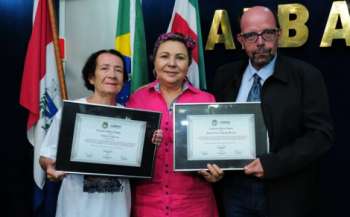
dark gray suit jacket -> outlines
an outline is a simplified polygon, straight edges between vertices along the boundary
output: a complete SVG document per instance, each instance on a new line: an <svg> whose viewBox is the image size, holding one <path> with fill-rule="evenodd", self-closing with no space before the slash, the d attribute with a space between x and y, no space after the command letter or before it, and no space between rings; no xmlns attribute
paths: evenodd
<svg viewBox="0 0 350 217"><path fill-rule="evenodd" d="M321 156L329 150L334 139L332 122L330 113L327 93L322 74L314 67L302 61L278 55L273 75L266 80L262 89L261 106L270 141L270 154L259 156L265 173L264 181L266 185L269 217L299 217L314 216L314 212L317 207L318 191L319 161ZM235 101L240 87L243 73L248 63L247 59L246 61L230 63L219 68L216 73L213 87L213 91L217 101L222 102ZM226 183L234 173L226 174Z"/></svg>

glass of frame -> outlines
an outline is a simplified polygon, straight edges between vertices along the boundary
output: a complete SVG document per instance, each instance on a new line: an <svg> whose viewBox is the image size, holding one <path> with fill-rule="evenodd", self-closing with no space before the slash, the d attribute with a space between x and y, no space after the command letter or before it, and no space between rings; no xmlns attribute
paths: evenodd
<svg viewBox="0 0 350 217"><path fill-rule="evenodd" d="M175 103L173 108L174 114L174 171L194 171L207 168L208 163L214 163L225 170L241 170L246 165L260 155L269 152L268 136L261 111L260 103L251 102L243 103L235 103Z"/></svg>
<svg viewBox="0 0 350 217"><path fill-rule="evenodd" d="M56 161L56 169L71 173L87 174L142 178L151 178L152 174L155 149L155 145L150 142L154 131L159 128L161 113L157 112L124 108L119 107L93 104L89 104L73 101L64 101L62 115Z"/></svg>

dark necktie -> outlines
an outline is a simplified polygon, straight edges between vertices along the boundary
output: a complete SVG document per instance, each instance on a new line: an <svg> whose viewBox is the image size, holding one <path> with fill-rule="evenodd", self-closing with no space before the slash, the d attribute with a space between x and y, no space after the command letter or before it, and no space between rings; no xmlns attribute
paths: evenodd
<svg viewBox="0 0 350 217"><path fill-rule="evenodd" d="M260 81L261 79L258 74L255 73L253 76L254 77L254 81L252 86L250 90L247 98L247 102L260 102L261 90L262 87Z"/></svg>

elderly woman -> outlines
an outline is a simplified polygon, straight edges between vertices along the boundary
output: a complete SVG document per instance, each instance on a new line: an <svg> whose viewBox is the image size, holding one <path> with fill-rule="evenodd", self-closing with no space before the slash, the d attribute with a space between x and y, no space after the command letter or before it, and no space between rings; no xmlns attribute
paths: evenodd
<svg viewBox="0 0 350 217"><path fill-rule="evenodd" d="M211 94L201 91L190 84L187 80L187 74L192 58L191 52L195 45L193 40L178 33L168 33L161 35L157 40L153 52L153 62L157 80L139 89L132 95L127 103L128 107L139 108L162 112L161 128L163 132L163 141L157 149L155 160L154 177L149 181L143 181L135 183L133 203L133 217L162 217L166 216L179 217L218 217L215 199L210 182L214 182L220 179L224 173L215 165L208 165L208 171L200 171L198 175L197 173L173 172L173 121L172 104L176 102L193 102L197 103L204 102L214 102L214 98Z"/></svg>
<svg viewBox="0 0 350 217"><path fill-rule="evenodd" d="M61 110L53 121L53 122L42 145L41 151L40 164L47 173L48 180L56 180L63 179L58 199L57 206L56 217L75 217L79 216L90 217L130 217L130 212L131 201L129 180L121 178L100 176L95 176L75 174L69 174L65 175L62 171L56 171L54 165L56 156L58 139L59 125L61 117ZM82 71L84 81L86 88L94 92L90 96L78 100L79 102L110 105L116 105L116 96L122 88L124 82L128 79L125 70L125 65L122 54L114 50L101 50L92 54L88 59ZM157 132L153 134L152 143L160 143L161 136L156 136Z"/></svg>

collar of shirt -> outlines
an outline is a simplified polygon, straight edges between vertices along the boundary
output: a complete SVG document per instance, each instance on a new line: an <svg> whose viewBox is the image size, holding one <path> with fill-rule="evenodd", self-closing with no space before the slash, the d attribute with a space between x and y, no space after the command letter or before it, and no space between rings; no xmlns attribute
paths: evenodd
<svg viewBox="0 0 350 217"><path fill-rule="evenodd" d="M261 83L263 86L263 84L273 73L274 68L277 56L276 54L275 57L265 66L259 70L256 70L252 65L251 60L249 60L249 63L245 72L247 75L250 82L253 82L254 78L253 77L254 74L258 74L261 79Z"/></svg>
<svg viewBox="0 0 350 217"><path fill-rule="evenodd" d="M173 107L173 104L177 102L178 98L187 91L189 91L195 94L200 92L200 90L193 87L193 85L188 81L186 79L182 86L182 93L175 99L174 100L169 107L169 111L171 112ZM153 81L155 82L150 83L147 87L149 91L152 91L160 93L160 84L158 80Z"/></svg>
<svg viewBox="0 0 350 217"><path fill-rule="evenodd" d="M182 88L182 92L189 91L193 92L194 93L198 93L199 91L198 89L194 88L192 84L188 81L187 80L183 83ZM158 80L154 80L156 81L151 82L147 87L149 91L155 91L160 93L160 84Z"/></svg>
<svg viewBox="0 0 350 217"><path fill-rule="evenodd" d="M276 55L269 64L268 64L259 70L256 70L252 65L250 59L248 65L244 72L242 79L241 85L236 99L237 102L245 102L247 99L250 90L253 84L254 79L253 76L256 72L260 77L261 79L260 81L262 86L264 83L273 73L274 68L277 56L278 55Z"/></svg>

